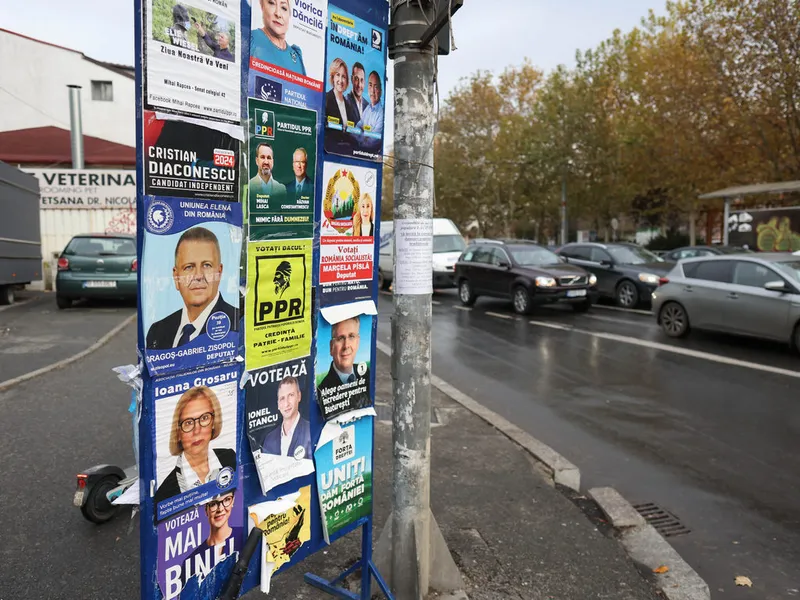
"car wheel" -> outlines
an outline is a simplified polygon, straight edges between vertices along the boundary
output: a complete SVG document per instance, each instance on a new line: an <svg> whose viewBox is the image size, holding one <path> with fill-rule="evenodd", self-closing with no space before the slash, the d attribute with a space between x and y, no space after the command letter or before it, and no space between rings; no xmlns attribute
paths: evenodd
<svg viewBox="0 0 800 600"><path fill-rule="evenodd" d="M468 280L464 279L459 283L459 298L462 304L466 306L471 306L475 303L476 297L473 292L470 284Z"/></svg>
<svg viewBox="0 0 800 600"><path fill-rule="evenodd" d="M639 294L637 288L631 281L625 280L620 283L617 287L615 295L616 304L620 307L628 309L636 308L639 303Z"/></svg>
<svg viewBox="0 0 800 600"><path fill-rule="evenodd" d="M515 311L516 312L521 315L526 315L530 313L532 307L532 303L529 291L524 286L518 286L514 289L513 296L513 303Z"/></svg>
<svg viewBox="0 0 800 600"><path fill-rule="evenodd" d="M385 288L385 278L381 270L379 268L378 273L378 285L380 290L384 290Z"/></svg>
<svg viewBox="0 0 800 600"><path fill-rule="evenodd" d="M689 319L684 307L676 302L667 302L661 309L659 315L659 321L665 334L671 337L678 338L683 337L689 332Z"/></svg>
<svg viewBox="0 0 800 600"><path fill-rule="evenodd" d="M573 310L578 313L584 313L589 311L591 307L591 300L586 300L582 302L572 304Z"/></svg>
<svg viewBox="0 0 800 600"><path fill-rule="evenodd" d="M81 508L81 512L87 520L97 524L102 524L112 519L120 508L108 501L106 494L119 485L119 477L115 475L108 475L95 483L88 495L84 504Z"/></svg>
<svg viewBox="0 0 800 600"><path fill-rule="evenodd" d="M56 302L58 309L66 309L71 308L72 304L72 300L60 295L56 295Z"/></svg>
<svg viewBox="0 0 800 600"><path fill-rule="evenodd" d="M8 285L9 286L0 286L0 305L10 305L14 303L14 290L12 286Z"/></svg>

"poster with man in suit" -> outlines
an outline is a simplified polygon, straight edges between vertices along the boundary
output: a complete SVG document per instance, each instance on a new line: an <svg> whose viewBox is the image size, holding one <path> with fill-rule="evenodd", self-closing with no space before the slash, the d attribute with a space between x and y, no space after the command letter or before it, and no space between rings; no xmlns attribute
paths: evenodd
<svg viewBox="0 0 800 600"><path fill-rule="evenodd" d="M242 231L241 204L215 201L150 198L145 207L144 244L142 254L142 314L145 337L144 356L151 374L156 375L234 360L239 338L240 305L238 284Z"/></svg>

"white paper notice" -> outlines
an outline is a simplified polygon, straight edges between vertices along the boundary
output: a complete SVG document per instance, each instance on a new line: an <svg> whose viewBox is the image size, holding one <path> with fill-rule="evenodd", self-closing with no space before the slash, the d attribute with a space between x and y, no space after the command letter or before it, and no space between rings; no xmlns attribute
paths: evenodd
<svg viewBox="0 0 800 600"><path fill-rule="evenodd" d="M395 248L395 269L393 289L395 294L406 294L415 295L432 294L433 290L432 283L433 224L431 219L401 219L394 222Z"/></svg>

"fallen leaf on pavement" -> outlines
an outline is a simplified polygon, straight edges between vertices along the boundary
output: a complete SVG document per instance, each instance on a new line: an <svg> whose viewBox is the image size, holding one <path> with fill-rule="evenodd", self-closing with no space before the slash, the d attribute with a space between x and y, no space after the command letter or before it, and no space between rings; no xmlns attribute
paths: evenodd
<svg viewBox="0 0 800 600"><path fill-rule="evenodd" d="M669 567L665 565L663 565L653 570L654 573L661 574L665 573L669 571Z"/></svg>
<svg viewBox="0 0 800 600"><path fill-rule="evenodd" d="M735 579L735 583L737 586L741 586L752 587L752 583L751 579L745 576L737 576Z"/></svg>

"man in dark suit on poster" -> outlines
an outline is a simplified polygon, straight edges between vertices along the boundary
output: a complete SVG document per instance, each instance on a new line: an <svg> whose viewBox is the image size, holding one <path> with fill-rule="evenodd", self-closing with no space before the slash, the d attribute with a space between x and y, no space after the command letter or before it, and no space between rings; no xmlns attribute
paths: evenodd
<svg viewBox="0 0 800 600"><path fill-rule="evenodd" d="M238 331L238 312L236 308L225 301L218 290L223 270L219 241L213 232L203 227L194 227L184 232L176 245L173 272L174 284L184 303L184 307L151 325L146 335L146 348L158 350L178 347L187 344L207 332L209 318L215 314L222 320L222 314L227 316L230 330Z"/></svg>
<svg viewBox="0 0 800 600"><path fill-rule="evenodd" d="M299 405L302 398L299 381L294 376L285 376L278 387L278 394L277 405L282 418L279 426L267 434L262 447L262 453L267 454L293 457L299 459L312 457L310 426L309 421L300 416Z"/></svg>
<svg viewBox="0 0 800 600"><path fill-rule="evenodd" d="M348 410L370 407L370 395L369 391L370 379L369 367L367 363L354 363L358 351L360 342L360 318L356 316L333 325L331 330L330 349L332 361L328 372L318 386L318 397L324 405L324 399L331 395L331 391L341 386L347 386L346 389L352 389L352 393L348 395ZM366 382L365 390L357 391L357 382L363 378Z"/></svg>

